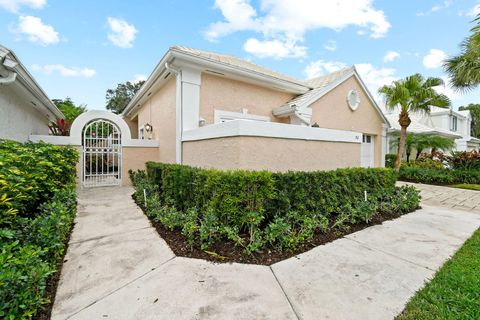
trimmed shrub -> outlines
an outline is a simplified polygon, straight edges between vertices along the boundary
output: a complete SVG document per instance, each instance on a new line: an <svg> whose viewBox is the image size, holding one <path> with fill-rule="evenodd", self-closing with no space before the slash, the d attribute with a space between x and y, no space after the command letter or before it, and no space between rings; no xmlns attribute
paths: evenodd
<svg viewBox="0 0 480 320"><path fill-rule="evenodd" d="M260 250L266 246L289 250L295 249L299 244L312 238L316 232L324 232L332 228L344 229L355 223L369 223L375 214L387 208L393 213L405 213L405 206L411 211L418 207L418 193L395 187L396 175L395 170L379 168L367 169L362 168L342 169L331 171L275 173L266 171L225 171L195 168L187 166L148 162L146 172L130 173L136 191L135 196L138 203L143 206L148 216L157 221L170 230L179 229L190 244L206 249L214 243L223 239L227 239L244 248L247 253ZM144 199L144 189L148 196Z"/></svg>
<svg viewBox="0 0 480 320"><path fill-rule="evenodd" d="M471 184L480 184L480 170L463 170L441 169L429 169L417 167L401 167L399 174L399 179L405 181L421 183L443 185L464 183Z"/></svg>
<svg viewBox="0 0 480 320"><path fill-rule="evenodd" d="M36 315L39 309L48 302L44 295L49 277L56 272L57 266L65 250L65 243L72 226L76 211L75 170L78 154L74 148L53 146L48 144L20 143L0 139L0 319L28 319Z"/></svg>

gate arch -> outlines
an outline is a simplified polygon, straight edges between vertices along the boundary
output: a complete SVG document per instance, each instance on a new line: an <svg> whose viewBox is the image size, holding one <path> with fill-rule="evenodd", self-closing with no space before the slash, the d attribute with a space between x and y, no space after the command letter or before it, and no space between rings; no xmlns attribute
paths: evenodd
<svg viewBox="0 0 480 320"><path fill-rule="evenodd" d="M122 179L122 133L120 129L114 122L104 119L95 119L86 124L82 131L82 187L110 186L121 185Z"/></svg>

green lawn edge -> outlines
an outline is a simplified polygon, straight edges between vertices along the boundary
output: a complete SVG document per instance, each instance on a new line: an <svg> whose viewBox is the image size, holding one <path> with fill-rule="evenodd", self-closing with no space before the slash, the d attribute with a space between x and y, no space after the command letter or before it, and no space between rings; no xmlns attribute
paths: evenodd
<svg viewBox="0 0 480 320"><path fill-rule="evenodd" d="M480 319L480 228L464 244L451 259L447 261L435 275L433 279L425 285L425 287L416 293L408 303L404 311L395 320L426 319Z"/></svg>
<svg viewBox="0 0 480 320"><path fill-rule="evenodd" d="M478 191L480 191L480 184L456 184L454 185L450 185L449 187L464 189Z"/></svg>

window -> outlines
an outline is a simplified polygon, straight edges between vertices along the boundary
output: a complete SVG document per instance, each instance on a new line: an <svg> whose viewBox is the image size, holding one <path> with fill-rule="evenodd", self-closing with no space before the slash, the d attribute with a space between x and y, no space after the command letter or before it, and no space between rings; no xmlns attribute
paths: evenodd
<svg viewBox="0 0 480 320"><path fill-rule="evenodd" d="M221 123L234 120L248 120L253 121L270 122L270 117L257 115L249 114L247 109L243 109L242 112L232 112L220 110L215 110L214 115L215 119L215 123Z"/></svg>
<svg viewBox="0 0 480 320"><path fill-rule="evenodd" d="M145 130L143 126L139 128L139 132L138 139L144 140L145 138Z"/></svg>
<svg viewBox="0 0 480 320"><path fill-rule="evenodd" d="M450 130L453 131L457 131L457 120L458 122L457 116L451 116L451 121Z"/></svg>
<svg viewBox="0 0 480 320"><path fill-rule="evenodd" d="M368 135L363 135L362 140L363 143L371 143L372 136Z"/></svg>

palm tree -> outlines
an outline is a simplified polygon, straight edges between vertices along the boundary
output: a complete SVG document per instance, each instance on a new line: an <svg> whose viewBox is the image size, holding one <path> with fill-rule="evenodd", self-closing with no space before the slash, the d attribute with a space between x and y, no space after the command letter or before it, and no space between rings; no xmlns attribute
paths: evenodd
<svg viewBox="0 0 480 320"><path fill-rule="evenodd" d="M446 60L444 64L446 71L449 75L452 86L460 90L468 90L472 89L480 84L480 14L473 20L476 24L471 30L472 34L460 44L461 53L457 56L452 57Z"/></svg>
<svg viewBox="0 0 480 320"><path fill-rule="evenodd" d="M409 115L412 112L419 112L430 113L430 106L445 107L450 106L450 100L446 95L438 93L434 88L444 84L442 78L433 77L425 78L419 74L414 74L403 79L395 81L389 86L385 85L379 89L379 93L383 95L388 109L394 110L397 106L400 108L399 123L401 128L400 135L400 139L395 166L396 170L400 171L401 160L404 150L407 133L407 129L411 122Z"/></svg>

